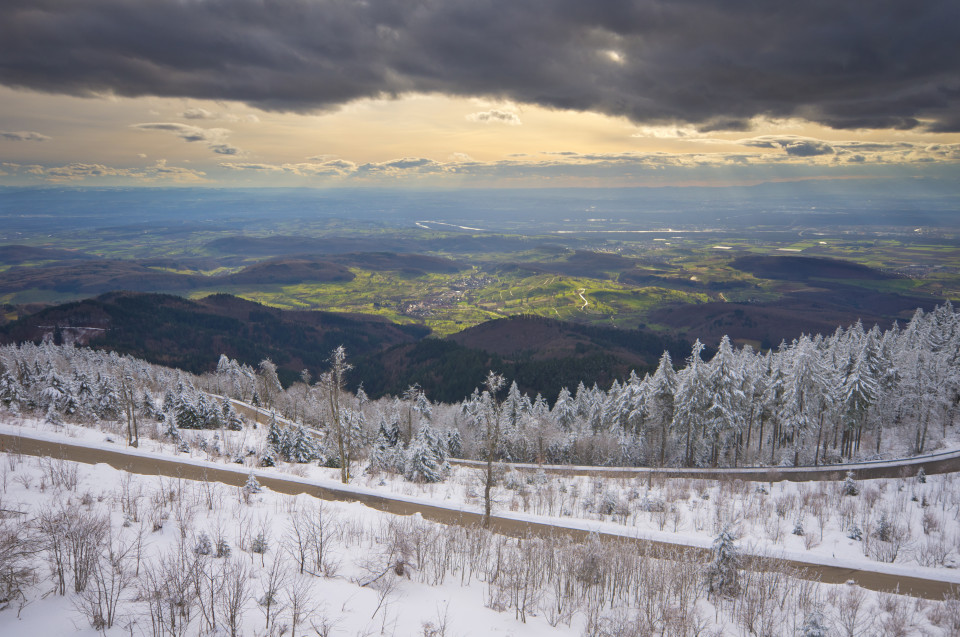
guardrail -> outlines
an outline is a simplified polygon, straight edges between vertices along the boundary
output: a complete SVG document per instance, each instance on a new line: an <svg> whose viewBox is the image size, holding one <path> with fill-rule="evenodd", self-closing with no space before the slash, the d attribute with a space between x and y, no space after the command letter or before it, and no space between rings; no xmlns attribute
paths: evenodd
<svg viewBox="0 0 960 637"><path fill-rule="evenodd" d="M784 481L833 481L843 479L847 472L852 472L857 479L890 478L915 476L921 468L928 474L960 472L960 449L895 460L879 460L829 465L795 467L765 466L718 468L677 468L621 467L567 465L543 465L531 463L499 463L518 471L542 471L551 475L581 476L635 479L679 478L773 482ZM231 403L247 417L254 417L257 422L265 422L272 416L270 411L230 398ZM458 466L480 468L485 467L485 461L452 458L447 458L450 463ZM292 424L278 415L278 422Z"/></svg>
<svg viewBox="0 0 960 637"><path fill-rule="evenodd" d="M843 479L849 471L858 479L891 478L915 476L922 467L926 474L960 472L960 450L952 450L927 455L895 460L870 461L829 465L793 467L772 466L767 467L695 468L607 467L601 466L553 465L542 465L531 463L501 463L507 467L519 471L540 471L552 475L585 476L637 479L668 478L680 478L774 482L779 481L831 481ZM458 466L480 468L485 467L485 461L448 458L450 463Z"/></svg>

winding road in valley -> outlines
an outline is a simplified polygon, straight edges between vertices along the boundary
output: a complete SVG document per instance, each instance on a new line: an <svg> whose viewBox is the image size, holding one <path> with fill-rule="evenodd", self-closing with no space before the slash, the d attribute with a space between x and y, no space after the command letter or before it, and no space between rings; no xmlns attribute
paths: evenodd
<svg viewBox="0 0 960 637"><path fill-rule="evenodd" d="M588 301L584 295L586 291L585 287L577 290L578 295L583 302L583 305L578 309L583 312L589 305Z"/></svg>
<svg viewBox="0 0 960 637"><path fill-rule="evenodd" d="M30 435L29 430L16 433L0 432L0 451L47 457L90 464L104 463L121 470L144 475L160 475L193 480L214 481L238 487L245 483L251 469L232 465L200 464L122 448L110 449ZM290 495L305 494L326 500L357 502L378 510L397 515L420 515L425 519L445 524L472 526L482 524L481 512L441 504L398 498L363 488L331 482L319 484L295 477L254 470L260 483L273 491ZM941 599L960 587L960 576L946 577L941 579L887 572L883 567L846 568L806 561L774 558L746 553L746 567L757 569L775 569L787 566L801 577L828 583L852 581L865 588L878 591L893 591L929 599ZM687 545L680 541L630 537L626 528L623 534L593 530L589 521L577 521L537 520L504 512L491 517L491 530L516 537L534 535L564 535L582 542L593 536L605 541L634 543L645 549L655 550L669 559L710 561L710 550L704 547ZM956 469L960 461L956 453L951 461L941 458L926 460L925 471L931 473ZM767 476L749 479L768 480ZM831 469L816 475L826 475ZM645 477L633 474L634 479ZM946 570L945 576L954 574Z"/></svg>

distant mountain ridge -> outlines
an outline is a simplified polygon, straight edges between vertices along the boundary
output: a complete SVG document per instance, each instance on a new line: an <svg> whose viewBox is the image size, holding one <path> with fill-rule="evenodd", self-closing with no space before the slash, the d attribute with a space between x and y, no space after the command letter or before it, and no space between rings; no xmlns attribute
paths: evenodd
<svg viewBox="0 0 960 637"><path fill-rule="evenodd" d="M415 342L429 332L421 326L401 326L377 317L312 311L284 311L223 294L214 295L195 301L169 295L128 292L111 292L92 299L51 307L0 328L0 344L48 339L60 340L78 339L80 343L130 354L158 363L198 373L212 369L221 353L253 366L268 357L280 367L282 378L288 382L296 379L303 368L320 371L333 348L343 344L356 356L398 344Z"/></svg>
<svg viewBox="0 0 960 637"><path fill-rule="evenodd" d="M419 384L432 398L448 402L458 401L481 385L488 370L495 370L517 384L521 390L532 395L540 393L551 402L562 387L573 389L579 384L609 386L614 380L627 378L632 370L642 374L655 368L660 357L666 349L677 361L690 354L690 342L645 330L634 330L586 325L537 316L519 315L486 322L442 339L426 339L414 344L395 346L378 355L362 357L357 363L356 376L364 380L364 386L371 395L398 394L413 382Z"/></svg>
<svg viewBox="0 0 960 637"><path fill-rule="evenodd" d="M551 397L563 386L575 387L579 383L605 385L636 370L641 373L653 367L664 349L681 358L690 351L687 342L649 332L574 324L540 317L521 316L487 322L447 339L425 338L430 330L419 325L399 325L375 316L309 311L284 311L221 293L194 301L171 295L113 291L92 299L50 307L0 327L0 343L36 342L48 338L58 342L75 342L135 355L149 361L198 373L213 370L221 353L254 367L265 357L277 363L282 381L292 383L306 367L315 378L325 367L331 351L342 343L356 367L349 379L355 387L361 380L370 396L399 393L416 382L435 400L458 401L471 393L491 368L516 380L523 390Z"/></svg>

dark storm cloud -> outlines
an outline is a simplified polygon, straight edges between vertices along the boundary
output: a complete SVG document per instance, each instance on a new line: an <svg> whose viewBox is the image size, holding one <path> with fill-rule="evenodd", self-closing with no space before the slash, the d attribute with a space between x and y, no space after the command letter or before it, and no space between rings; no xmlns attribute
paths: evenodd
<svg viewBox="0 0 960 637"><path fill-rule="evenodd" d="M742 0L526 0L491 2L472 0L190 0L5 0L0 6L0 82L7 85L82 95L104 93L240 100L267 109L307 111L334 107L354 99L418 92L487 96L546 106L624 115L637 122L690 122L709 131L745 127L752 116L801 117L839 128L928 128L939 131L960 130L960 48L955 44L960 5L956 0L879 0L869 3L811 0L795 3Z"/></svg>

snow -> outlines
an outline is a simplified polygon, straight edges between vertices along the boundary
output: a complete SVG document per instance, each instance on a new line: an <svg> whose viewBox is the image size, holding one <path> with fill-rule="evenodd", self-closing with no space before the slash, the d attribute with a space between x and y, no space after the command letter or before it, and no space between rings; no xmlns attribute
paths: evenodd
<svg viewBox="0 0 960 637"><path fill-rule="evenodd" d="M396 578L397 586L378 613L373 613L379 602L377 590L358 585L365 577L360 558L370 547L366 541L346 538L340 544L336 558L341 564L336 574L324 578L305 577L314 611L309 618L317 624L327 620L335 626L331 635L383 634L392 635L419 634L425 621L435 623L447 614L449 635L476 634L477 627L486 626L483 634L521 635L578 635L577 626L552 628L541 618L532 618L525 624L514 619L512 614L496 612L485 607L482 586L459 587L452 577L443 585L429 586L412 579ZM76 500L81 493L92 493L96 501L108 503L125 477L131 479L131 487L147 494L168 489L173 479L131 475L104 465L79 465L80 481L73 493L39 486L45 475L38 459L23 459L0 453L5 475L26 476L22 481L6 479L3 500L6 507L14 506L33 511L64 497ZM289 513L316 505L311 498L284 496L264 490L249 507L229 496L229 489L219 487L223 509L211 511L193 505L190 532L218 528L246 517L251 528L265 527L269 545L275 547L284 535ZM48 585L41 583L24 608L0 611L0 635L99 635L77 608L76 596L44 595ZM323 503L326 514L336 515L344 527L371 529L383 524L389 516L355 504ZM122 617L106 635L150 634L150 624L138 609L133 589L124 594ZM272 559L277 559L277 550L269 547L262 567L259 555L243 553L238 547L239 530L233 527L225 532L233 547L232 555L247 564L255 573L250 585L256 592ZM161 531L147 535L144 564L176 546L179 532L171 518ZM252 597L247 602L243 622L243 635L265 635L263 616ZM184 481L183 489L197 495L201 484ZM115 510L110 513L116 530L121 529L121 518ZM198 634L199 624L195 613L188 635Z"/></svg>
<svg viewBox="0 0 960 637"><path fill-rule="evenodd" d="M232 472L239 476L278 479L308 487L321 487L342 497L359 498L372 496L423 507L432 507L453 512L466 512L482 514L482 506L467 504L467 489L454 491L447 487L443 492L444 499L411 494L411 489L437 496L441 487L454 485L417 485L394 478L377 488L358 484L344 484L331 476L338 471L309 466L309 476L300 476L283 473L283 468L253 468L170 453L170 446L157 445L157 449L120 447L116 444L96 440L97 432L91 429L60 426L61 432L33 430L26 423L44 426L41 421L27 420L23 426L0 423L0 434L9 434L31 439L76 444L81 441L84 447L111 451L132 457L167 459L175 458L177 462ZM849 553L859 550L858 542L848 539L839 529L828 534L811 549L799 550L746 533L742 549L746 555L901 576L907 576L960 584L960 571L915 565L879 563L861 555L852 558ZM669 532L641 526L630 526L602 520L576 519L507 510L495 510L495 516L502 519L633 539L706 549L712 546L714 534L703 531L688 531ZM807 484L778 483L781 494L794 495ZM784 534L784 541L796 545L803 541L792 535ZM571 484L586 485L588 478L567 478ZM928 476L931 486L939 476ZM815 533L814 525L810 523L810 532ZM712 487L713 494L720 487Z"/></svg>
<svg viewBox="0 0 960 637"><path fill-rule="evenodd" d="M588 633L587 616L576 611L569 624L550 625L544 612L528 613L525 622L495 599L498 590L478 575L467 585L459 572L448 573L441 584L428 585L425 574L414 570L409 578L390 575L393 587L378 610L381 594L371 586L361 586L375 575L372 563L383 565L392 529L398 523L429 530L438 527L418 514L401 518L355 503L323 502L324 515L337 520L336 550L331 559L339 565L321 577L297 576L290 568L290 554L279 547L295 514L322 506L312 496L283 496L266 488L246 505L235 487L126 473L103 464L77 465L78 485L72 491L52 486L47 476L54 461L0 453L3 508L36 512L59 501L89 501L90 511L108 511L116 531L121 532L123 515L118 508L124 491L139 494L141 524L146 524L160 495L168 517L160 531L146 533L144 565L174 550L183 532L190 542L202 532L226 537L232 548L232 558L250 568L250 594L243 617L243 635L266 635L264 615L254 599L261 595L272 560L286 560L289 573L284 595L291 594L297 581L304 586L313 608L310 619L319 628L324 621L335 624L329 635L422 635L425 621L437 625L445 615L449 624L446 634L461 637L480 634L571 637ZM458 472L445 485L415 485L392 478L375 488L358 484L342 485L335 480L336 470L311 467L309 477L284 474L284 468L253 469L180 454L176 460L192 465L232 471L240 476L277 477L304 485L317 485L354 495L386 495L401 502L477 512L480 508L469 503ZM29 604L0 612L0 635L97 635L77 605L77 595L43 595L50 587L41 565L39 582L28 594ZM513 500L496 510L498 518L541 524L552 524L594 533L647 539L710 549L714 537L692 528L673 533L641 525L627 526L604 519L572 519L506 510ZM837 556L753 542L742 535L738 543L743 554L771 556L817 564L914 577L927 577L960 585L957 571L902 564L880 564L844 555ZM105 434L94 429L64 425L54 429L40 420L0 424L0 433L119 452L131 457L164 458L175 456L168 445L134 449L103 441ZM106 635L151 634L142 606L131 589L124 595L120 620ZM717 635L742 635L729 607L701 598L696 607ZM942 603L926 603L907 635L948 635L938 630L943 612ZM557 478L574 490L599 482L606 488L634 485L636 481ZM719 503L722 486L703 481L689 482L693 492L702 489L710 499L695 498L697 503ZM266 535L268 550L263 557L241 547L258 530ZM817 594L830 618L840 616L826 601L844 586L817 585ZM871 607L878 629L891 616L884 608L891 598L877 596ZM803 484L771 484L770 498L792 493L796 499ZM893 480L859 482L864 490L886 482L885 498L896 492ZM188 635L200 634L200 619L195 612ZM927 476L931 492L945 476ZM280 623L290 623L290 609L282 611ZM790 621L799 626L805 615L798 611ZM301 625L299 634L312 634L309 625ZM513 493L500 488L501 499ZM176 503L168 498L179 492ZM367 477L357 482L374 482Z"/></svg>

